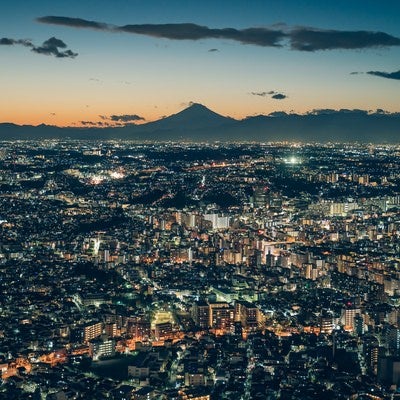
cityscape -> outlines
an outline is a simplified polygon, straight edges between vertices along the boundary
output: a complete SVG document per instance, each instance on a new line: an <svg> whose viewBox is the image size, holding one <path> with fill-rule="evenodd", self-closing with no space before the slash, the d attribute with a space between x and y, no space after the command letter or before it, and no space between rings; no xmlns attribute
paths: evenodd
<svg viewBox="0 0 400 400"><path fill-rule="evenodd" d="M400 400L400 23L400 0L343 0L166 0L3 0L0 17L0 400Z"/></svg>
<svg viewBox="0 0 400 400"><path fill-rule="evenodd" d="M0 226L1 316L0 343L1 399L392 399L400 397L396 390L400 377L400 280L399 276L400 184L399 145L275 143L137 143L130 141L44 141L3 141L0 156Z"/></svg>

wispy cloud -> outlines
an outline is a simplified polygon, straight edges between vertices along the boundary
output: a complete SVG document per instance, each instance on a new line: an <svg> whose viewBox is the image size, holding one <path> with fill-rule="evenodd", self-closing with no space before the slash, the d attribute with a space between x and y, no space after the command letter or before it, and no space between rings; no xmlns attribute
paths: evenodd
<svg viewBox="0 0 400 400"><path fill-rule="evenodd" d="M235 41L242 44L266 47L282 47L289 44L289 48L293 50L313 52L313 51L343 49L363 49L381 47L400 46L400 38L396 37L384 32L366 31L350 31L330 30L307 27L290 28L285 25L276 25L271 28L261 27L252 27L244 29L226 28L212 28L191 23L165 24L130 24L121 26L95 21L58 16L45 16L37 18L38 22L49 24L67 26L75 28L84 28L114 32L123 32L173 40L225 39Z"/></svg>
<svg viewBox="0 0 400 400"><path fill-rule="evenodd" d="M102 122L85 121L79 121L80 124L84 126L93 126L91 127L98 126L104 126L104 123Z"/></svg>
<svg viewBox="0 0 400 400"><path fill-rule="evenodd" d="M266 97L269 95L271 95L275 93L275 91L263 91L261 92L251 92L251 94L255 96Z"/></svg>
<svg viewBox="0 0 400 400"><path fill-rule="evenodd" d="M269 97L275 100L282 100L288 97L288 96L282 93L272 90L270 91L252 92L250 94L255 96L264 97Z"/></svg>
<svg viewBox="0 0 400 400"><path fill-rule="evenodd" d="M75 58L78 54L66 49L67 45L60 39L54 38L56 37L52 37L45 41L39 46L34 45L31 40L25 39L18 39L4 38L0 38L0 45L11 46L15 45L19 45L30 48L34 52L38 54L54 56L58 58Z"/></svg>
<svg viewBox="0 0 400 400"><path fill-rule="evenodd" d="M371 75L388 79L399 80L400 80L400 70L392 72L378 71L371 71L363 72L355 71L350 73L350 75L360 75L364 74Z"/></svg>
<svg viewBox="0 0 400 400"><path fill-rule="evenodd" d="M14 39L8 38L2 37L4 38L0 38L0 45L10 46L15 45L21 45L27 47L34 47L31 41L27 39Z"/></svg>
<svg viewBox="0 0 400 400"><path fill-rule="evenodd" d="M375 71L368 71L367 74L376 76L389 79L400 80L400 70L393 72Z"/></svg>

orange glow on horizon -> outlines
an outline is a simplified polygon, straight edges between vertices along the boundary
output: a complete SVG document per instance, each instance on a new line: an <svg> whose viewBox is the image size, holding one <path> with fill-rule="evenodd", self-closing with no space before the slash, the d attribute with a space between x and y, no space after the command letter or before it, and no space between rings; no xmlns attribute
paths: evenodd
<svg viewBox="0 0 400 400"><path fill-rule="evenodd" d="M17 115L10 115L3 117L0 123L12 123L18 125L28 125L37 126L42 124L60 127L80 127L84 128L97 127L102 128L124 126L110 120L103 120L97 115L93 118L83 118L82 116L64 115L55 115L39 113L25 114L18 113ZM147 119L144 121L134 121L135 125L139 125L150 122L151 122L160 118L154 117L154 119ZM88 121L88 124L82 123L82 121Z"/></svg>
<svg viewBox="0 0 400 400"><path fill-rule="evenodd" d="M106 113L104 103L101 108L90 107L82 109L80 105L71 104L61 109L40 103L30 106L28 110L20 110L27 105L16 106L12 102L0 104L2 111L0 118L0 123L11 123L19 125L30 125L37 126L42 124L63 127L105 127L119 127L118 122L109 120L110 115L136 114L144 118L144 120L131 121L137 125L146 124L180 112L188 107L189 103L170 104L154 109L154 107L128 107L124 105L119 106L114 103ZM231 100L223 103L210 102L199 98L199 103L203 104L211 110L223 116L229 117L240 120L250 116L267 115L276 111L283 111L287 113L304 114L314 109L329 108L338 110L342 108L352 109L356 108L369 110L372 108L361 105L357 107L345 104L339 105L330 104L325 107L315 107L311 104L303 104L299 107L289 103L260 104L252 99L239 105ZM397 106L384 108L389 112L396 112ZM109 118L103 119L99 116L104 115ZM81 122L88 121L87 125ZM47 111L54 110L54 112Z"/></svg>

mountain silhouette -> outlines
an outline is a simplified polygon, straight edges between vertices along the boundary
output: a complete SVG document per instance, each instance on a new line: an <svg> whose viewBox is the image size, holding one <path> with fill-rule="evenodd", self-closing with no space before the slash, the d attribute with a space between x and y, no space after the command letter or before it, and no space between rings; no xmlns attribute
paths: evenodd
<svg viewBox="0 0 400 400"><path fill-rule="evenodd" d="M253 116L238 120L223 116L198 103L192 103L190 106L177 113L155 121L139 125L130 124L123 127L68 127L62 128L55 126L43 125L35 126L6 123L0 124L0 140L37 139L53 138L60 139L97 139L152 140L156 141L177 140L202 141L218 140L225 141L276 141L355 142L396 143L400 142L400 113L390 113L379 110L373 112L343 109L339 110L317 110L304 114L274 112L268 115Z"/></svg>
<svg viewBox="0 0 400 400"><path fill-rule="evenodd" d="M141 125L140 127L151 130L177 130L182 131L194 129L202 129L213 128L225 125L230 125L238 121L231 118L223 116L198 103L192 103L190 106L177 113L161 119L157 121Z"/></svg>

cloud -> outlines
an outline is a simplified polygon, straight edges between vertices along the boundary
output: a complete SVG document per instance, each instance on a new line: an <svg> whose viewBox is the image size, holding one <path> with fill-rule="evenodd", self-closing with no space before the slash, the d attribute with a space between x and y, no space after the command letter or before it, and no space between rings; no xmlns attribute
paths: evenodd
<svg viewBox="0 0 400 400"><path fill-rule="evenodd" d="M270 91L254 92L249 93L252 95L262 97L266 97L270 96L273 99L277 100L281 100L287 98L288 96L282 93L277 92L273 90Z"/></svg>
<svg viewBox="0 0 400 400"><path fill-rule="evenodd" d="M374 71L368 71L367 74L376 76L389 79L400 80L400 70L393 72Z"/></svg>
<svg viewBox="0 0 400 400"><path fill-rule="evenodd" d="M268 116L273 117L301 117L306 119L310 119L307 117L320 116L344 117L348 117L350 118L354 117L358 118L367 116L379 116L384 115L396 117L400 117L400 113L394 112L394 113L386 111L382 109L371 110L355 109L331 109L314 109L301 114L297 113L292 110L288 113L284 111L276 111L268 114Z"/></svg>
<svg viewBox="0 0 400 400"><path fill-rule="evenodd" d="M287 96L281 93L277 93L273 95L272 94L271 98L277 100L282 100L286 98L287 98Z"/></svg>
<svg viewBox="0 0 400 400"><path fill-rule="evenodd" d="M275 25L271 28L259 27L252 27L244 29L226 28L212 28L191 23L151 24L132 24L117 26L101 22L58 16L46 16L37 18L37 22L79 28L84 28L114 32L123 32L173 40L227 39L248 45L255 45L265 47L281 47L288 44L292 50L312 52L322 50L349 49L363 49L379 47L400 46L400 38L391 35L384 32L366 31L348 31L330 30L307 27L290 28L283 24Z"/></svg>
<svg viewBox="0 0 400 400"><path fill-rule="evenodd" d="M16 45L21 45L27 47L34 47L31 41L27 39L17 39L19 40L3 37L5 38L0 38L0 45L5 45L9 46Z"/></svg>
<svg viewBox="0 0 400 400"><path fill-rule="evenodd" d="M85 28L101 30L111 30L113 29L111 25L106 24L94 21L90 21L78 18L74 18L55 16L46 16L35 19L41 23L59 25L78 28Z"/></svg>
<svg viewBox="0 0 400 400"><path fill-rule="evenodd" d="M79 121L79 124L86 127L113 127L121 125L120 123L111 124L107 122L97 121L88 121L82 120L84 121Z"/></svg>
<svg viewBox="0 0 400 400"><path fill-rule="evenodd" d="M116 30L125 32L138 34L161 38L165 38L173 40L189 40L212 39L226 39L236 41L245 44L249 44L266 47L277 47L281 46L280 41L285 38L286 34L282 31L278 30L273 30L266 28L250 28L239 30L231 28L216 29L189 23L181 24L156 24L128 25L117 27Z"/></svg>
<svg viewBox="0 0 400 400"><path fill-rule="evenodd" d="M338 112L337 110L333 109L314 109L312 110L307 112L306 115L319 115L334 114Z"/></svg>
<svg viewBox="0 0 400 400"><path fill-rule="evenodd" d="M304 114L307 115L328 115L326 114L333 115L353 115L357 116L362 115L367 115L370 113L366 110L358 109L341 109L337 110L333 109L314 109Z"/></svg>
<svg viewBox="0 0 400 400"><path fill-rule="evenodd" d="M73 52L70 50L65 50L61 51L58 49L66 49L67 45L60 39L54 38L56 37L52 37L47 40L43 42L41 46L35 46L30 40L24 39L20 39L0 38L0 45L5 45L10 46L15 45L19 45L30 48L34 52L38 54L49 55L54 56L58 58L75 58L78 54Z"/></svg>
<svg viewBox="0 0 400 400"><path fill-rule="evenodd" d="M86 20L78 18L74 18L55 16L46 16L35 19L42 23L66 26L77 28L84 28L115 32L123 32L173 40L189 40L212 39L226 39L236 41L245 44L250 44L267 47L278 47L282 45L280 43L286 36L285 32L281 30L258 27L239 30L234 28L227 28L217 29L190 23L166 24L133 24L118 26L108 24L100 22Z"/></svg>
<svg viewBox="0 0 400 400"><path fill-rule="evenodd" d="M251 92L251 94L255 96L265 97L270 93L268 92L262 91L264 92Z"/></svg>
<svg viewBox="0 0 400 400"><path fill-rule="evenodd" d="M15 44L15 41L13 39L5 38L0 38L0 45L11 45Z"/></svg>
<svg viewBox="0 0 400 400"><path fill-rule="evenodd" d="M126 115L126 114L124 115L112 115L108 118L112 121L120 121L124 122L139 121L143 121L146 119L142 117L135 114L131 115Z"/></svg>
<svg viewBox="0 0 400 400"><path fill-rule="evenodd" d="M400 38L395 37L383 32L361 31L349 31L327 30L304 27L300 27L292 30L290 33L290 45L293 50L307 51L311 52L321 50L348 49L361 49L377 47L400 46Z"/></svg>
<svg viewBox="0 0 400 400"><path fill-rule="evenodd" d="M378 71L357 72L351 72L350 75L354 75L365 74L371 75L384 78L396 80L400 80L400 70L392 72Z"/></svg>
<svg viewBox="0 0 400 400"><path fill-rule="evenodd" d="M103 121L112 121L112 125L120 125L125 126L131 124L129 123L134 124L135 121L145 121L145 118L135 114L124 114L120 115L112 115L108 116L104 115L99 115L99 118ZM105 122L104 122L104 124L109 124Z"/></svg>
<svg viewBox="0 0 400 400"><path fill-rule="evenodd" d="M182 102L180 103L180 107L186 107L184 108L190 107L196 104L199 104L193 101L189 101L187 102Z"/></svg>
<svg viewBox="0 0 400 400"><path fill-rule="evenodd" d="M75 58L78 54L73 52L70 50L65 50L61 51L58 49L65 49L67 46L63 41L54 37L52 37L47 40L40 46L31 48L33 49L31 50L39 54L52 55L58 58Z"/></svg>
<svg viewBox="0 0 400 400"><path fill-rule="evenodd" d="M98 126L98 125L100 126L104 123L100 122L86 121L79 121L80 124L86 126Z"/></svg>

